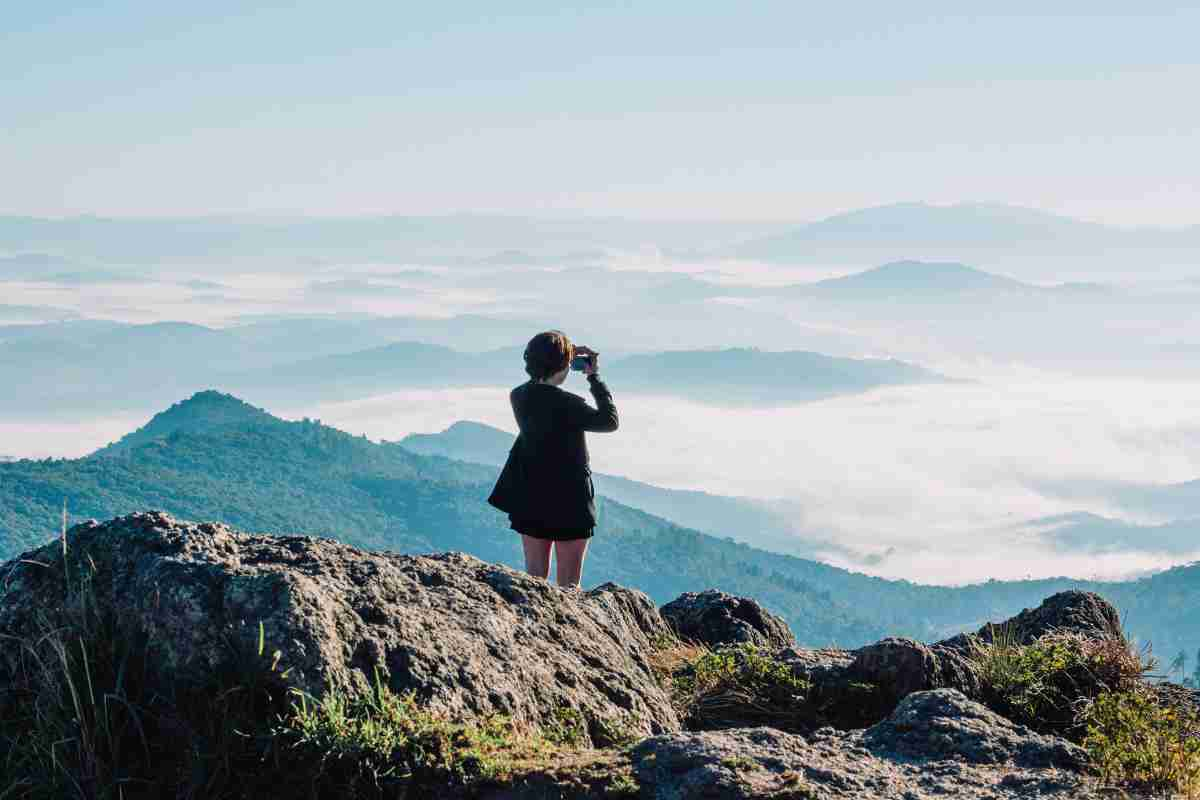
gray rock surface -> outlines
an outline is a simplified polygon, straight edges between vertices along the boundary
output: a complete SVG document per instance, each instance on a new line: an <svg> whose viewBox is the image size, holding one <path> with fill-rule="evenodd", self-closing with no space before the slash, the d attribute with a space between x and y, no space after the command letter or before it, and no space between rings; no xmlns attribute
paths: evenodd
<svg viewBox="0 0 1200 800"><path fill-rule="evenodd" d="M1052 630L1065 629L1096 637L1122 637L1120 617L1115 607L1095 593L1075 590L1069 590L1050 596L1034 609L1025 609L1019 614L1001 623L987 623L974 635L990 643L998 630L1007 629L1018 644L1028 644ZM942 646L961 651L969 650L969 636L960 634L938 643Z"/></svg>
<svg viewBox="0 0 1200 800"><path fill-rule="evenodd" d="M547 723L562 706L578 710L587 721L593 741L602 742L611 730L645 735L679 730L678 717L650 667L651 641L668 633L658 611L644 594L610 584L588 592L563 590L540 579L457 552L421 557L360 550L331 539L241 534L221 524L180 522L158 511L76 526L68 533L69 561L77 570L90 558L97 564L93 584L100 603L150 635L158 666L173 677L199 674L230 658L230 640L255 649L261 620L268 652L282 650L279 669L290 669L289 682L315 694L330 686L365 687L378 663L394 690L414 689L429 706L460 718L504 711L520 723ZM61 544L55 542L0 567L6 590L0 608L0 634L20 635L37 629L37 614L60 610L64 593ZM0 681L15 665L12 649L0 649Z"/></svg>
<svg viewBox="0 0 1200 800"><path fill-rule="evenodd" d="M936 645L926 645L906 638L889 638L858 649L848 670L852 679L873 683L885 687L898 700L914 692L932 689L954 688L975 699L980 695L981 685L976 669L963 655L954 650Z"/></svg>
<svg viewBox="0 0 1200 800"><path fill-rule="evenodd" d="M767 611L756 601L711 589L703 592L688 592L659 609L662 616L682 638L714 646L729 644L749 643L767 647L779 648L795 646L795 639L787 624L779 617Z"/></svg>
<svg viewBox="0 0 1200 800"><path fill-rule="evenodd" d="M645 740L630 750L630 759L645 799L672 800L775 798L904 798L1083 798L1100 797L1091 788L1090 779L1071 768L1078 763L1079 750L1063 740L1040 736L1012 724L953 689L913 693L885 721L865 731L840 732L826 727L807 738L764 727L662 735Z"/></svg>
<svg viewBox="0 0 1200 800"><path fill-rule="evenodd" d="M1080 770L1086 762L1085 754L1079 747L1063 739L1039 734L1008 720L952 688L913 693L902 700L888 718L866 731L862 740L874 751L918 758L953 757L977 764L1012 764L1028 767L1059 767Z"/></svg>

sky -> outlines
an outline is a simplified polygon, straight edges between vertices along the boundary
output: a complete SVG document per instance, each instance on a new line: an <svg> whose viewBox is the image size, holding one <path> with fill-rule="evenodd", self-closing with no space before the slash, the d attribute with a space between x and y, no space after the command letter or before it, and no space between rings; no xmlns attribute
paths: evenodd
<svg viewBox="0 0 1200 800"><path fill-rule="evenodd" d="M494 212L539 215L610 215L663 219L808 220L855 208L903 201L1011 203L1115 225L1196 225L1200 194L1200 104L1191 101L1200 79L1200 4L1065 2L968 3L645 2L572 7L565 3L432 3L62 3L9 4L0 21L0 214L43 216L342 215Z"/></svg>

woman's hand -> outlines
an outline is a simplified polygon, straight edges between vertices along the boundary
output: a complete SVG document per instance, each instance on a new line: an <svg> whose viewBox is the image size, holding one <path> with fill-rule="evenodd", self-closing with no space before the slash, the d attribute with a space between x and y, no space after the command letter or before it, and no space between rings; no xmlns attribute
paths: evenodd
<svg viewBox="0 0 1200 800"><path fill-rule="evenodd" d="M590 366L582 370L585 376L594 374L598 374L599 364L599 353L596 351L586 346L575 346L575 355L586 355L590 357Z"/></svg>

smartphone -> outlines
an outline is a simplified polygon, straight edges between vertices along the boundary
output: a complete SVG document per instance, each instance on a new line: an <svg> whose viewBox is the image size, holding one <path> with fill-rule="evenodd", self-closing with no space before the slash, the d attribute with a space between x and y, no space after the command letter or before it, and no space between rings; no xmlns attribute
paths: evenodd
<svg viewBox="0 0 1200 800"><path fill-rule="evenodd" d="M583 371L591 365L591 359L590 355L576 355L571 359L570 369L576 371Z"/></svg>

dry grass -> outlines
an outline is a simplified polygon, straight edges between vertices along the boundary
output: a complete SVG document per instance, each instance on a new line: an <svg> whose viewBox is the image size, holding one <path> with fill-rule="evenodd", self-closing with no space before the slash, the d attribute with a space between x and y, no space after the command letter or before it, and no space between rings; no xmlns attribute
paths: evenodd
<svg viewBox="0 0 1200 800"><path fill-rule="evenodd" d="M972 653L990 705L1002 714L1039 730L1080 738L1084 734L1079 716L1086 705L1104 692L1124 692L1139 686L1147 673L1156 667L1148 651L1136 652L1123 636L1092 637L1068 630L1050 631L1029 644L1018 644L1011 629L996 627L991 641L972 639Z"/></svg>

